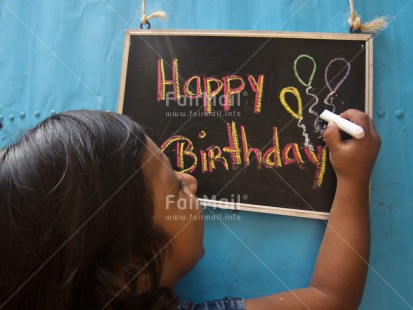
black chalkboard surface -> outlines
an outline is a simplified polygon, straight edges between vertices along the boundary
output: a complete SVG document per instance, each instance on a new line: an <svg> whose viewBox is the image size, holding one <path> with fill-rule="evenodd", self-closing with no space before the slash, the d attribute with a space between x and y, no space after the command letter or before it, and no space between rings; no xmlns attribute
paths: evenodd
<svg viewBox="0 0 413 310"><path fill-rule="evenodd" d="M143 125L149 137L153 139L170 159L176 170L193 174L199 180L198 195L202 203L210 206L316 218L327 218L335 191L335 174L328 160L328 151L321 139L325 124L318 118L324 108L339 113L351 107L370 113L372 102L372 35L306 33L179 31L128 30L126 34L118 107L118 112L128 115Z"/></svg>

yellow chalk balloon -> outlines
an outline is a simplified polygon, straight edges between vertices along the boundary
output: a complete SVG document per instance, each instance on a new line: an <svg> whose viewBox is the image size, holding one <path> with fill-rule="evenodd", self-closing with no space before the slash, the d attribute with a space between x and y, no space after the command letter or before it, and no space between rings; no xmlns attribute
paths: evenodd
<svg viewBox="0 0 413 310"><path fill-rule="evenodd" d="M280 96L280 100L285 109L295 118L299 120L302 118L302 100L299 92L297 88L293 87L286 87L281 91ZM294 95L297 99L298 106L298 110L297 113L290 107L286 101L285 97L286 93L290 93Z"/></svg>

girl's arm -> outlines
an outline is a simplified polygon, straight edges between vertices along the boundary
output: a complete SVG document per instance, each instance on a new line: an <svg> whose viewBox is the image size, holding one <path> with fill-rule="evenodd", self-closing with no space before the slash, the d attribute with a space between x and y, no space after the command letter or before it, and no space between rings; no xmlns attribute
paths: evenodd
<svg viewBox="0 0 413 310"><path fill-rule="evenodd" d="M372 120L364 113L354 110L348 110L340 115L363 127L366 136L359 140L353 139L342 141L338 128L334 123L330 123L323 136L330 153L330 160L337 177L337 188L326 230L309 287L290 291L259 298L247 300L246 305L248 310L261 309L357 309L361 300L368 268L370 241L369 196L369 185L371 172L381 144L380 139L374 127Z"/></svg>

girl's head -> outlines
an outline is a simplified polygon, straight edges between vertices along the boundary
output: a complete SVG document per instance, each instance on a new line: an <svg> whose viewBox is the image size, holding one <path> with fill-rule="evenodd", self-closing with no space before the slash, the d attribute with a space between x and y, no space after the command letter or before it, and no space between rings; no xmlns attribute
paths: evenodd
<svg viewBox="0 0 413 310"><path fill-rule="evenodd" d="M50 117L28 132L16 143L0 152L0 305L9 308L52 309L71 308L75 309L107 307L125 305L147 307L156 300L167 307L173 307L176 301L170 291L179 279L194 266L203 254L202 236L203 228L199 205L194 195L197 183L192 177L174 172L165 157L151 140L146 137L141 127L127 117L114 113L94 111L71 111ZM179 179L187 183L183 188ZM177 208L185 202L186 208Z"/></svg>

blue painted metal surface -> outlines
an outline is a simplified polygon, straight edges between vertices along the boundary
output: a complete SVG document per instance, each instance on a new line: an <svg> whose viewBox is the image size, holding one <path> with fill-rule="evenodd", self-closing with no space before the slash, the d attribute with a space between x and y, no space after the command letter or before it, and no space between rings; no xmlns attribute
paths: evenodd
<svg viewBox="0 0 413 310"><path fill-rule="evenodd" d="M115 110L119 81L124 32L125 28L139 28L140 1L95 0L69 1L41 0L2 0L0 4L0 121L4 127L0 131L0 146L6 146L21 132L53 113L77 108ZM371 265L361 309L413 309L413 207L411 196L413 174L412 147L413 103L413 41L411 30L413 23L413 1L392 0L356 1L356 8L366 22L378 14L393 17L388 28L374 38L374 118L384 143L372 178L371 209L372 234ZM197 301L231 295L252 297L308 285L325 226L322 221L249 213L238 213L236 219L225 218L234 214L227 211L214 211L222 220L207 219L205 242L207 254L197 267L180 283L179 292L183 298ZM176 0L148 1L147 12L163 8L168 14L168 21L152 20L152 28L262 30L346 33L348 29L346 21L349 8L347 1L337 0L324 1L312 0L249 1L245 0Z"/></svg>

